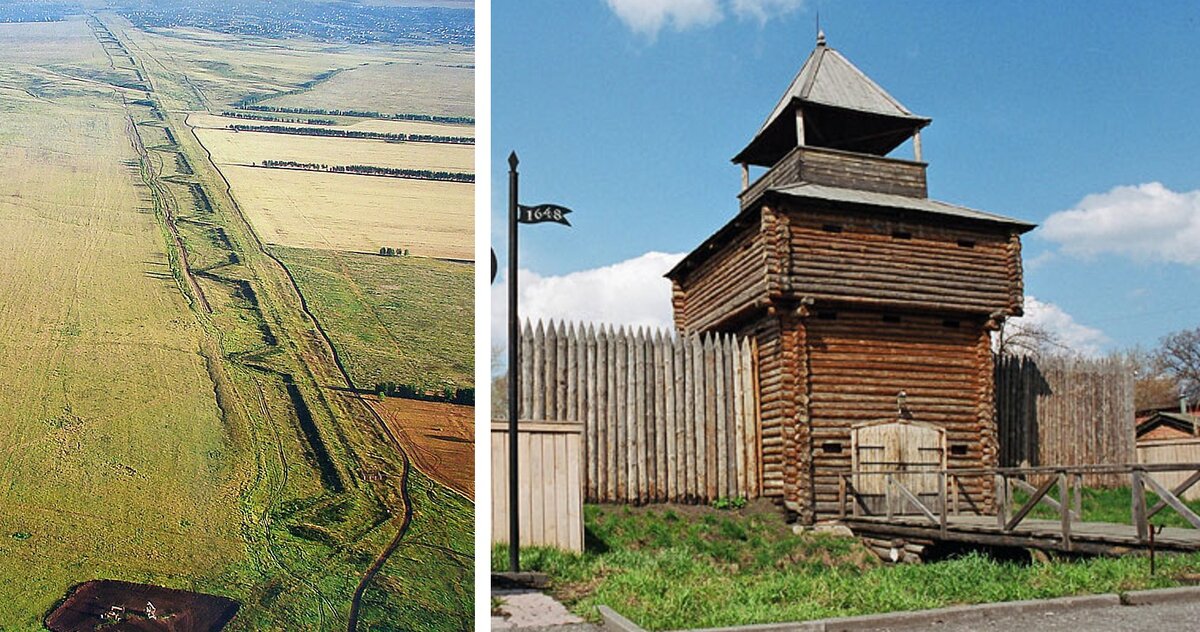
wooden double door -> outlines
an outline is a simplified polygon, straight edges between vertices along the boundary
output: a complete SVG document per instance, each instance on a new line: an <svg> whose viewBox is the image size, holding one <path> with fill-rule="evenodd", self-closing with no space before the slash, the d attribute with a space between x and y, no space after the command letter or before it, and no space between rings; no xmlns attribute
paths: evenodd
<svg viewBox="0 0 1200 632"><path fill-rule="evenodd" d="M932 424L901 420L884 420L859 424L851 428L853 486L870 514L887 513L889 501L893 514L908 514L919 513L918 509L905 499L900 486L912 493L927 507L940 512L939 472L946 468L946 436L945 429Z"/></svg>

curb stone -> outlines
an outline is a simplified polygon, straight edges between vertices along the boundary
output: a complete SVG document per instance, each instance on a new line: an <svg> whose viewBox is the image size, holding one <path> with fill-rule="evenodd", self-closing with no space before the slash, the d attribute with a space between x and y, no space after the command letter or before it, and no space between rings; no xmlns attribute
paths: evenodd
<svg viewBox="0 0 1200 632"><path fill-rule="evenodd" d="M716 628L694 629L689 632L819 632L853 632L891 628L910 629L942 623L977 621L1022 614L1126 606L1145 606L1192 601L1200 602L1200 585L1174 588L1134 591L1121 594L1105 594L946 607L938 609L836 618L809 621L762 624ZM603 629L612 632L645 632L645 630L606 606L599 606L598 610L603 622Z"/></svg>
<svg viewBox="0 0 1200 632"><path fill-rule="evenodd" d="M603 629L613 632L645 632L644 629L633 623L607 606L600 605L597 609L602 621Z"/></svg>
<svg viewBox="0 0 1200 632"><path fill-rule="evenodd" d="M1137 606L1153 605L1189 601L1200 601L1200 586L1186 586L1182 587L1137 591L1128 592L1121 595L1122 605Z"/></svg>
<svg viewBox="0 0 1200 632"><path fill-rule="evenodd" d="M882 628L928 626L932 624L990 619L1021 614L1040 613L1091 608L1113 607L1121 605L1120 597L1115 594L1102 594L1039 600L1018 601L976 605L956 606L938 609L830 619L819 621L822 632L862 631Z"/></svg>

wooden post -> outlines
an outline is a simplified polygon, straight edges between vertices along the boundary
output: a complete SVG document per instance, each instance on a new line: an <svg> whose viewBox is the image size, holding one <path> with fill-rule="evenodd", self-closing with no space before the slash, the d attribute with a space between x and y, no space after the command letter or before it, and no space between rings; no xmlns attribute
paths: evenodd
<svg viewBox="0 0 1200 632"><path fill-rule="evenodd" d="M654 438L655 478L652 482L656 502L665 502L668 496L669 482L667 456L667 445L669 432L667 428L667 397L669 387L667 383L669 373L667 367L672 360L669 338L665 340L660 332L656 332L653 343L654 363L654 411L655 425Z"/></svg>
<svg viewBox="0 0 1200 632"><path fill-rule="evenodd" d="M586 437L588 442L585 452L587 468L587 484L585 497L586 501L597 502L599 495L599 475L602 459L601 437L599 433L596 413L599 407L597 396L600 379L597 374L597 346L593 324L588 324L586 331L586 336L583 342L584 354L584 372L586 383L586 406L579 412L579 416L585 424Z"/></svg>
<svg viewBox="0 0 1200 632"><path fill-rule="evenodd" d="M648 494L646 472L648 464L645 436L647 427L646 418L646 403L644 395L646 374L645 355L645 342L642 328L638 327L636 334L631 330L629 349L628 415L627 427L630 455L629 459L630 495L638 504L646 503Z"/></svg>
<svg viewBox="0 0 1200 632"><path fill-rule="evenodd" d="M749 163L741 163L741 171L742 189L744 190L748 188L750 179L749 174Z"/></svg>
<svg viewBox="0 0 1200 632"><path fill-rule="evenodd" d="M546 337L544 323L539 319L533 335L532 374L532 389L531 393L532 399L532 420L540 422L547 420L545 412L546 384L545 386L546 368L545 343Z"/></svg>
<svg viewBox="0 0 1200 632"><path fill-rule="evenodd" d="M1071 525L1070 496L1071 490L1070 479L1064 469L1058 472L1058 484L1060 500L1060 513L1063 543L1067 551L1071 551Z"/></svg>
<svg viewBox="0 0 1200 632"><path fill-rule="evenodd" d="M755 371L755 349L752 338L743 339L740 356L743 368L742 397L746 420L745 433L748 491L750 497L758 497L761 492L762 475L761 471L759 422L758 399L756 393L759 381Z"/></svg>
<svg viewBox="0 0 1200 632"><path fill-rule="evenodd" d="M947 473L943 469L939 474L938 480L939 516L939 522L940 530L943 536L947 533Z"/></svg>
<svg viewBox="0 0 1200 632"><path fill-rule="evenodd" d="M1073 476L1075 477L1073 489L1074 494L1073 501L1073 506L1076 519L1082 522L1082 497L1083 475L1078 473Z"/></svg>
<svg viewBox="0 0 1200 632"><path fill-rule="evenodd" d="M888 473L885 477L885 497L886 517L889 523L892 521L893 517L892 488L892 475Z"/></svg>
<svg viewBox="0 0 1200 632"><path fill-rule="evenodd" d="M846 516L846 498L847 494L846 483L846 475L839 475L838 499L839 513L839 518L843 520Z"/></svg>
<svg viewBox="0 0 1200 632"><path fill-rule="evenodd" d="M705 501L710 502L719 498L718 480L717 427L716 410L717 406L716 393L716 366L714 346L714 334L708 333L703 336L702 352L704 376L703 402L704 420L702 431L704 438L704 461Z"/></svg>
<svg viewBox="0 0 1200 632"><path fill-rule="evenodd" d="M797 108L795 113L796 125L797 146L805 146L805 140L804 119L802 109Z"/></svg>
<svg viewBox="0 0 1200 632"><path fill-rule="evenodd" d="M914 160L920 163L923 159L922 154L921 133L918 129L914 134L913 139Z"/></svg>
<svg viewBox="0 0 1200 632"><path fill-rule="evenodd" d="M728 496L728 479L730 471L727 446L727 440L729 432L725 405L728 400L728 394L725 387L725 361L726 357L723 337L718 335L715 340L714 351L714 378L715 406L714 411L715 421L715 428L717 497Z"/></svg>
<svg viewBox="0 0 1200 632"><path fill-rule="evenodd" d="M751 498L746 478L745 408L743 405L743 393L745 392L742 361L742 345L734 341L730 351L733 379L733 387L730 397L733 401L733 462L737 472L737 481L738 495L744 498Z"/></svg>
<svg viewBox="0 0 1200 632"><path fill-rule="evenodd" d="M960 482L957 476L955 476L951 479L952 491L952 508L955 516L960 516L959 492Z"/></svg>
<svg viewBox="0 0 1200 632"><path fill-rule="evenodd" d="M859 501L858 492L854 485L854 479L851 475L847 475L848 492L851 504L851 514L855 517L861 516L861 509Z"/></svg>
<svg viewBox="0 0 1200 632"><path fill-rule="evenodd" d="M1131 492L1131 514L1132 520L1137 531L1139 542L1146 542L1148 537L1148 527L1146 513L1144 481L1143 482L1144 471L1136 468L1132 471Z"/></svg>
<svg viewBox="0 0 1200 632"><path fill-rule="evenodd" d="M1002 531L1007 521L1007 483L1004 474L995 474L995 485L996 509L997 523Z"/></svg>

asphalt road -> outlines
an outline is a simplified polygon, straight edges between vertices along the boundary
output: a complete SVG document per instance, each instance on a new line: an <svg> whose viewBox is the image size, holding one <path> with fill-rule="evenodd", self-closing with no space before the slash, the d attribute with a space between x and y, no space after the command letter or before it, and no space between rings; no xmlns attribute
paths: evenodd
<svg viewBox="0 0 1200 632"><path fill-rule="evenodd" d="M1135 631L1170 632L1194 632L1200 629L1200 602L1179 602L1153 605L1070 609L1054 612L1022 613L981 620L928 624L910 627L889 627L880 629L895 632L910 632L914 630L928 630L940 632L1011 632L1028 630L1039 632L1067 631L1072 632L1131 632Z"/></svg>

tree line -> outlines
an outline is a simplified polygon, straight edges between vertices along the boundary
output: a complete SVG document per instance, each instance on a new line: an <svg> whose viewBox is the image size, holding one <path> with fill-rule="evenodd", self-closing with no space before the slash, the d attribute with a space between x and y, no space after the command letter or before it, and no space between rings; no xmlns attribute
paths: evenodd
<svg viewBox="0 0 1200 632"><path fill-rule="evenodd" d="M375 390L381 399L385 397L396 397L406 399L443 402L466 405L474 405L474 387L467 387L445 386L439 389L430 389L420 385L406 384L401 384L393 382L383 382L375 384Z"/></svg>
<svg viewBox="0 0 1200 632"><path fill-rule="evenodd" d="M1158 408L1172 408L1178 406L1180 399L1185 399L1192 407L1200 403L1200 327L1172 332L1160 338L1156 347L1148 349L1140 346L1113 352L1124 359L1132 366L1135 376L1135 409L1141 411ZM1020 321L1009 321L1004 324L994 338L994 349L998 355L1021 355L1039 358L1050 356L1068 356L1079 355L1079 350L1073 348L1060 336L1046 327Z"/></svg>
<svg viewBox="0 0 1200 632"><path fill-rule="evenodd" d="M265 160L261 162L261 167L295 169L336 173L347 173L388 177L470 183L474 183L474 174L458 172L437 171L425 169L409 169L393 168L365 165L330 165L314 163L304 163L293 161Z"/></svg>
<svg viewBox="0 0 1200 632"><path fill-rule="evenodd" d="M381 140L392 142L424 142L428 143L474 145L474 137L394 133L308 127L293 127L270 125L253 125L233 124L228 128L238 131L258 132L360 139Z"/></svg>
<svg viewBox="0 0 1200 632"><path fill-rule="evenodd" d="M226 110L221 113L221 116L240 119L290 123L295 123L313 125L334 125L337 123L334 119L319 118L276 117L255 113Z"/></svg>
<svg viewBox="0 0 1200 632"><path fill-rule="evenodd" d="M283 107L259 105L247 99L235 104L238 109L293 114L355 117L360 118L371 118L391 120L417 121L456 124L474 124L474 118L462 116L447 116L404 113L382 113L373 111L353 110L330 110L318 108Z"/></svg>

